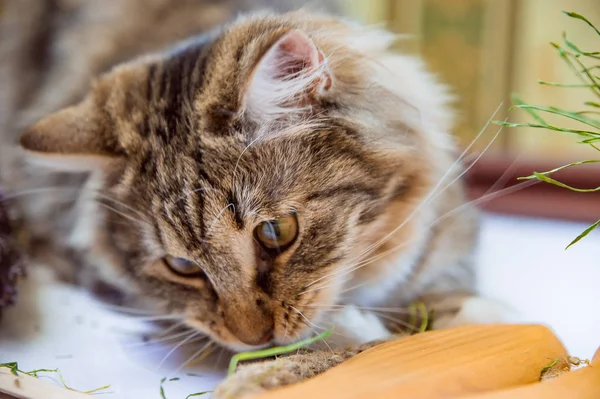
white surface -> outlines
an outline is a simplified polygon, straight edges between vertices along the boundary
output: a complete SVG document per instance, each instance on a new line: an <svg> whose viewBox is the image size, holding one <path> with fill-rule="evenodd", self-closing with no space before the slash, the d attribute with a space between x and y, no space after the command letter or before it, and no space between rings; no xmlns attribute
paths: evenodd
<svg viewBox="0 0 600 399"><path fill-rule="evenodd" d="M20 306L7 313L0 334L0 362L18 361L22 370L59 367L67 382L73 388L87 390L110 384L109 397L122 399L160 399L159 386L162 377L181 377L180 381L166 382L165 387L167 399L183 399L190 393L212 389L224 374L222 368L212 369L207 363L194 370L186 369L179 373L172 373L190 356L176 351L160 368L156 367L172 346L158 344L138 346L141 323L106 310L86 295L66 286L45 284L41 289L23 291ZM519 311L524 321L542 322L551 326L573 355L589 358L600 343L600 313L592 306L600 304L600 261L600 249L593 234L567 251L563 248L586 227L585 225L550 221L490 216L484 219L480 255L481 278L480 287L484 294L500 300ZM41 280L48 278L39 272L34 278ZM188 371L201 376L187 376Z"/></svg>

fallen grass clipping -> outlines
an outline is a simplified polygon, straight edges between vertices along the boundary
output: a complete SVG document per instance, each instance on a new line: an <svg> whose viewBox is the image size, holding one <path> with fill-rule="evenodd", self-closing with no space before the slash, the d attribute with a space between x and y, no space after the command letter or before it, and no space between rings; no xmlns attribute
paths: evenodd
<svg viewBox="0 0 600 399"><path fill-rule="evenodd" d="M8 368L13 375L19 376L19 374L23 374L37 378L39 373L53 373L57 374L61 382L65 389L76 392L87 394L92 394L101 392L110 388L110 384L102 387L87 391L83 391L77 390L69 386L66 382L62 374L58 368L54 369L38 369L27 372L19 369L17 362L9 362L0 364L0 368Z"/></svg>
<svg viewBox="0 0 600 399"><path fill-rule="evenodd" d="M558 363L558 358L555 358L552 362L545 366L541 368L541 373L543 373L549 370L553 367Z"/></svg>
<svg viewBox="0 0 600 399"><path fill-rule="evenodd" d="M161 399L167 399L166 396L164 388L164 383L168 380L169 382L178 381L181 379L179 378L173 378L167 379L166 377L161 379L160 386L160 395ZM190 394L185 397L185 399L190 399L188 398L203 396L207 394L213 392L211 391L202 391L204 392L199 392Z"/></svg>
<svg viewBox="0 0 600 399"><path fill-rule="evenodd" d="M268 358L274 356L290 353L321 340L328 338L333 332L333 328L332 328L314 337L282 347L275 347L256 351L239 353L233 356L230 362L228 372L228 376L233 375L239 362L242 361L252 360Z"/></svg>
<svg viewBox="0 0 600 399"><path fill-rule="evenodd" d="M558 88L574 90L589 90L598 101L586 101L579 110L569 110L551 106L543 106L528 104L515 95L513 99L514 104L509 110L522 109L534 120L528 123L515 123L503 121L494 121L494 123L510 127L525 127L534 128L572 135L578 139L577 144L589 146L595 150L600 152L600 51L585 51L567 38L567 34L563 32L563 44L551 43L552 47L557 51L558 55L570 68L580 82L575 84L567 84L538 80L539 84ZM549 176L563 169L576 167L586 164L599 163L600 159L590 159L572 163L544 172L534 172L529 176L519 178L519 180L537 180L576 192L583 193L588 193L600 191L600 186L591 188L580 188L569 186ZM600 32L593 23L583 16L574 12L562 11L566 16L579 20L590 27L590 34L600 37ZM558 126L548 123L545 118L548 115L555 115L566 121L575 122L580 128ZM584 238L600 225L600 218L567 245L566 250Z"/></svg>

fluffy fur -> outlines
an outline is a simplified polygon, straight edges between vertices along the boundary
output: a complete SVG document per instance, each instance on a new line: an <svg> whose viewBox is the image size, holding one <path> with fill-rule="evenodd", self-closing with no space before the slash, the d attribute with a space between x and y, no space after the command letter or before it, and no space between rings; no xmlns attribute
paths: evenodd
<svg viewBox="0 0 600 399"><path fill-rule="evenodd" d="M60 260L64 272L88 287L111 287L126 302L181 316L187 324L234 351L258 348L269 335L274 344L287 344L335 324L332 346L358 345L390 337L408 324L406 313L397 313L419 299L435 312L434 328L484 321L501 321L504 313L476 295L472 257L477 235L477 212L466 203L451 133L453 117L448 90L437 82L418 59L390 51L393 35L313 12L269 13L244 16L213 30L207 29L232 17L228 9L202 1L125 1L43 1L51 9L36 9L30 21L48 12L57 18L58 36L19 37L30 51L4 46L14 59L4 65L2 82L21 75L23 82L12 86L2 104L2 136L10 141L24 128L20 143L33 167L26 169L20 159L2 162L4 176L29 175L10 182L13 190L40 186L40 174L50 169L52 188L34 200L20 200L24 225L35 239L29 247L33 256L48 247ZM252 233L260 222L292 214L298 215L299 234L292 246L277 254L265 254ZM329 360L326 365L307 368L290 367L249 366L256 372L285 370L279 384L305 378L337 363ZM171 272L162 259L167 255L194 260L202 269L200 277L184 277ZM55 186L77 189L76 201L63 201ZM146 10L140 20L125 18L129 6ZM165 13L174 24L156 28L152 22ZM201 29L206 33L154 52ZM304 356L310 364L322 364L318 353ZM79 46L86 37L100 37L93 45ZM251 371L237 377L239 385L250 379ZM51 212L54 223L38 223ZM145 53L123 64L119 61ZM34 51L41 44L45 52Z"/></svg>

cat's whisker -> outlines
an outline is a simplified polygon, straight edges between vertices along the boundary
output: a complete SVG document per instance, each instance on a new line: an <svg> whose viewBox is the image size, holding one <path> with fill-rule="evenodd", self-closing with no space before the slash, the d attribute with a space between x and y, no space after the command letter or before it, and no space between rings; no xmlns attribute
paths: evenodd
<svg viewBox="0 0 600 399"><path fill-rule="evenodd" d="M198 357L201 357L202 355L207 353L210 354L209 349L214 345L214 341L209 341L204 345L184 362L178 367L173 371L173 374L177 374L192 362Z"/></svg>
<svg viewBox="0 0 600 399"><path fill-rule="evenodd" d="M397 227L380 239L363 250L355 259L359 259L363 256L378 248L406 225L412 218L416 216L421 209L449 187L449 184L442 188L442 185L447 178L451 176L457 166L461 164L463 160L470 150L483 134L504 103L500 103L500 104L484 126L467 147L463 151L453 164L451 165L425 197L415 208ZM494 137L491 142L493 143L502 129L502 126L499 131ZM484 151L479 155L478 160L486 152ZM317 280L311 284L314 284L320 280ZM452 183L458 180L455 178ZM491 144L485 148L489 148ZM327 277L321 277L322 279Z"/></svg>
<svg viewBox="0 0 600 399"><path fill-rule="evenodd" d="M147 217L148 215L144 214L140 211L133 208L111 196L103 193L96 189L91 189L86 187L66 186L68 187L54 186L50 186L46 187L40 187L20 190L15 192L10 191L3 196L2 201L5 201L25 196L57 191L63 191L73 196L73 200L80 197L84 194L91 194L97 197L112 201L121 206L141 216Z"/></svg>
<svg viewBox="0 0 600 399"><path fill-rule="evenodd" d="M192 331L186 326L185 320L181 320L176 323L174 323L160 332L159 337L163 337L168 334L179 329L184 328L188 330L188 331Z"/></svg>
<svg viewBox="0 0 600 399"><path fill-rule="evenodd" d="M144 322L160 321L171 320L182 320L186 316L182 314L170 314L168 315L146 316L136 317L132 317L133 320Z"/></svg>
<svg viewBox="0 0 600 399"><path fill-rule="evenodd" d="M218 356L217 354L217 360L216 358L215 364L219 364L221 360L223 355L227 352L227 349L223 347L220 347L219 352Z"/></svg>
<svg viewBox="0 0 600 399"><path fill-rule="evenodd" d="M159 370L166 360L178 349L198 336L203 334L200 330L184 339L178 344L174 347L162 358L157 367L156 370ZM202 338L206 339L209 337L203 337Z"/></svg>
<svg viewBox="0 0 600 399"><path fill-rule="evenodd" d="M193 330L187 330L189 331L182 332L175 334L168 335L163 337L150 340L141 342L137 342L124 345L126 347L136 347L152 345L152 344L170 341L179 338L186 337L196 332Z"/></svg>
<svg viewBox="0 0 600 399"><path fill-rule="evenodd" d="M365 279L365 280L344 289L340 291L340 296L347 293L369 284L370 283L371 283L372 278L370 279Z"/></svg>
<svg viewBox="0 0 600 399"><path fill-rule="evenodd" d="M464 168L464 170L449 183L443 188L435 195L431 198L431 202L432 201L437 198L446 190L451 186L461 179L465 174L469 172L482 157L496 141L502 131L503 126L501 126L491 140L482 151L478 155L473 162L470 163L468 167Z"/></svg>
<svg viewBox="0 0 600 399"><path fill-rule="evenodd" d="M146 354L155 353L159 353L164 352L165 348L166 347L170 348L172 344L167 342L162 345L157 345L146 347L129 348L124 345L124 350L137 350ZM184 344L183 346L186 346L201 342L206 338L204 337L197 337L192 339Z"/></svg>
<svg viewBox="0 0 600 399"><path fill-rule="evenodd" d="M318 334L328 330L328 329L321 327L316 326L312 326L306 323L306 321L302 320L301 320L304 325L308 327L311 331L311 332L315 332L318 336ZM335 336L343 338L348 340L352 340L352 337L335 330L335 327L333 331L332 330L331 336Z"/></svg>
<svg viewBox="0 0 600 399"><path fill-rule="evenodd" d="M157 311L137 308L133 307L128 307L119 305L107 304L102 304L103 308L121 313L130 314L130 315L134 314L141 315L160 315L161 313Z"/></svg>
<svg viewBox="0 0 600 399"><path fill-rule="evenodd" d="M320 343L322 342L329 350L333 355L334 353L334 352L332 348L327 341L327 337L316 342L316 344ZM305 323L306 326L310 329L311 333L316 334L314 335L319 335L320 333L317 328L311 326Z"/></svg>
<svg viewBox="0 0 600 399"><path fill-rule="evenodd" d="M311 326L317 328L323 329L323 328L316 325L312 322L299 310L295 307L291 305L289 305L291 309L292 309L296 312Z"/></svg>
<svg viewBox="0 0 600 399"><path fill-rule="evenodd" d="M99 192L94 192L95 196L99 197L99 198L114 202L116 204L130 211L134 214L144 219L146 219L150 216L141 211L130 206L115 198ZM99 201L97 201L97 203L102 203Z"/></svg>
<svg viewBox="0 0 600 399"><path fill-rule="evenodd" d="M507 195L521 190L540 183L540 180L528 180L521 183L516 184L512 186L487 195L485 197L481 197L477 199L464 204L446 213L436 220L436 224L438 224L457 213L472 205L477 205L481 203L495 199L501 196Z"/></svg>
<svg viewBox="0 0 600 399"><path fill-rule="evenodd" d="M410 324L410 323L395 317L388 315L388 314L376 312L377 316L395 323L404 327L414 332L418 332L419 328L415 326Z"/></svg>
<svg viewBox="0 0 600 399"><path fill-rule="evenodd" d="M460 165L463 159L468 152L483 134L495 116L501 108L503 103L501 103L485 125L452 165L443 175L436 184L419 204L397 227L380 239L366 248L357 258L359 258L372 251L378 248L400 230L417 215L420 210L426 205L449 187L449 184L443 188L441 188L444 181L453 173L455 168ZM486 147L486 151L499 135L503 127L500 127L499 131L493 138L490 144ZM486 153L483 150L476 160L478 160ZM454 179L452 183L456 182L459 179ZM471 167L475 164L473 163Z"/></svg>
<svg viewBox="0 0 600 399"><path fill-rule="evenodd" d="M507 183L523 155L521 152L520 154L515 157L515 158L496 181L482 196L482 197L494 191L499 189L503 189L506 184Z"/></svg>
<svg viewBox="0 0 600 399"><path fill-rule="evenodd" d="M223 214L228 208L232 207L232 208L235 213L235 206L233 203L229 203L222 209L221 210L210 224L207 230L207 232L210 232L212 229L220 219Z"/></svg>
<svg viewBox="0 0 600 399"><path fill-rule="evenodd" d="M149 226L150 226L149 223L142 220L137 219L134 217L118 210L115 208L109 205L105 204L101 202L98 202L99 205L111 211L135 223L136 224L145 224Z"/></svg>
<svg viewBox="0 0 600 399"><path fill-rule="evenodd" d="M426 228L430 229L434 227L455 214L470 208L470 207L496 198L500 196L507 195L526 188L540 182L536 180L529 180L498 191L468 202L452 210L447 212L439 217ZM414 237L404 241L396 246L377 254L370 258L365 259L351 265L351 268L346 267L335 272L325 277L329 279L346 275L355 271L385 257L398 250L405 247L417 239L419 237ZM319 287L315 289L307 290L301 294L322 289L326 287ZM351 290L346 290L347 292Z"/></svg>
<svg viewBox="0 0 600 399"><path fill-rule="evenodd" d="M410 310L408 308L394 307L378 307L362 306L350 304L336 304L332 305L322 304L309 304L304 307L311 308L323 308L332 310L336 310L343 309L349 307L353 307L362 310L366 311L383 312L395 313L404 314L410 314Z"/></svg>
<svg viewBox="0 0 600 399"><path fill-rule="evenodd" d="M312 286L305 290L300 292L298 295L303 295L311 292L323 290L323 289L328 288L334 285L334 281L333 283L332 278L337 276L335 274L331 274L321 285L313 286Z"/></svg>
<svg viewBox="0 0 600 399"><path fill-rule="evenodd" d="M72 191L73 199L77 198L80 192L80 188L70 187L65 187L53 186L51 187L45 187L29 189L25 189L14 192L10 191L3 195L1 201L5 201L30 195L34 195L51 191Z"/></svg>

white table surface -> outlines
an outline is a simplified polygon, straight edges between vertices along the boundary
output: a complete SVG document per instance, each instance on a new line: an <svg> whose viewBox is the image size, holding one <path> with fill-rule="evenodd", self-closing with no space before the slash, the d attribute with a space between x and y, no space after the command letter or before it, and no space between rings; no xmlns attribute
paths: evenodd
<svg viewBox="0 0 600 399"><path fill-rule="evenodd" d="M173 347L166 344L139 345L140 335L146 328L139 322L106 309L84 293L70 287L53 283L46 273L37 271L23 289L20 305L6 313L0 331L0 362L18 361L21 369L60 368L68 385L76 389L87 390L110 384L110 388L104 396L117 399L159 399L160 380L164 377L180 377L180 381L166 382L164 387L167 399L182 399L191 393L212 389L223 377L227 358L222 357L220 366L215 366L216 356L202 364L175 372L189 356L189 352L176 352L158 368L158 363ZM540 322L551 326L573 355L584 358L591 356L600 343L600 313L592 305L600 305L600 247L597 243L597 235L593 234L565 252L564 247L587 226L581 224L488 215L484 220L480 252L480 288L484 294L498 299L519 311L523 321ZM46 284L35 284L41 280Z"/></svg>

